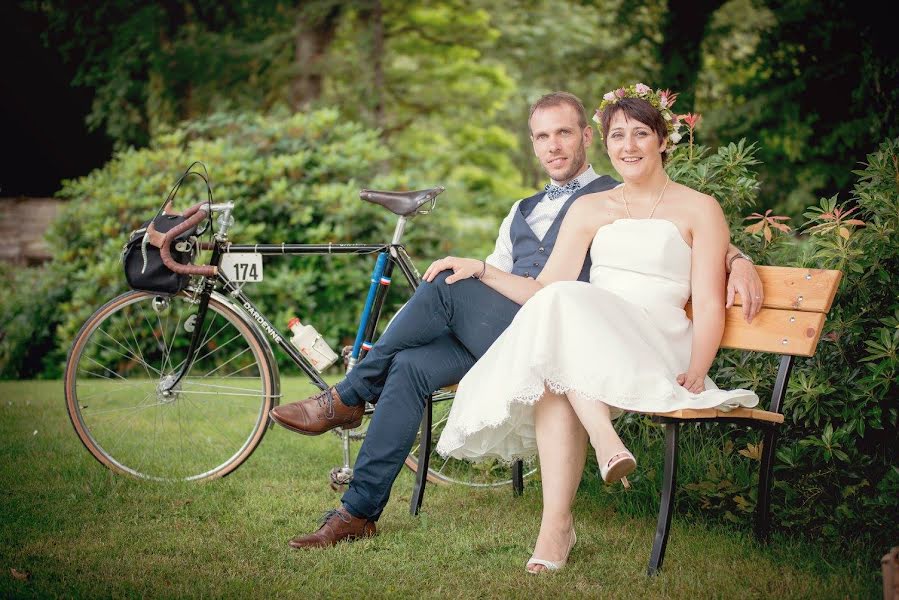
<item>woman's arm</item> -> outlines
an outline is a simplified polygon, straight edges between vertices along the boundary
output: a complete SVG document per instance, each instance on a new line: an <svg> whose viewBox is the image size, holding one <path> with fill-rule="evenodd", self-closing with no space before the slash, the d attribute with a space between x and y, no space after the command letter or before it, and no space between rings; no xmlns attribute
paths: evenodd
<svg viewBox="0 0 899 600"><path fill-rule="evenodd" d="M724 259L729 243L729 231L721 207L714 198L702 196L702 202L697 203L692 219L692 234L693 238L691 276L693 320L693 336L690 362L687 372L678 376L678 383L693 393L704 391L704 379L718 350L724 329L725 291L725 266Z"/></svg>
<svg viewBox="0 0 899 600"><path fill-rule="evenodd" d="M577 199L568 211L561 225L559 235L545 267L536 279L518 276L501 270L478 259L460 258L450 256L433 262L423 275L423 280L430 282L443 270L451 269L455 272L446 279L447 285L468 277L477 277L484 283L518 304L523 304L538 291L551 282L565 280L575 280L581 271L592 236L596 233L598 211L596 210L597 194L590 194Z"/></svg>

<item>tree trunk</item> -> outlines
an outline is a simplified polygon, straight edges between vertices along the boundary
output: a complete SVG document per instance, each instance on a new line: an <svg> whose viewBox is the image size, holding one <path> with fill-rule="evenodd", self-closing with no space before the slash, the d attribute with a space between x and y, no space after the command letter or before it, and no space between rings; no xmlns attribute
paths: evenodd
<svg viewBox="0 0 899 600"><path fill-rule="evenodd" d="M373 49L372 63L373 71L373 93L375 125L383 132L385 127L384 100L384 73L383 69L384 43L383 11L381 0L373 0L372 15Z"/></svg>
<svg viewBox="0 0 899 600"><path fill-rule="evenodd" d="M659 50L661 67L658 85L679 93L678 104L678 112L691 112L694 108L696 82L701 64L701 48L707 27L715 11L724 4L724 0L669 0L666 22L663 27L663 40Z"/></svg>
<svg viewBox="0 0 899 600"><path fill-rule="evenodd" d="M289 103L294 112L305 109L321 95L323 78L323 59L335 35L340 13L340 6L334 6L318 17L311 17L307 11L298 10L295 27L296 36L294 56L298 74L290 86Z"/></svg>

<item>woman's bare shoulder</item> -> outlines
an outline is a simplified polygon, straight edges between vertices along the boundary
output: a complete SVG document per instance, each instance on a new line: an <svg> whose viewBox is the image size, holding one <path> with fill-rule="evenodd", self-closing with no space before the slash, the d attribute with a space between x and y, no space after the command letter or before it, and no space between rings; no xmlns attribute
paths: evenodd
<svg viewBox="0 0 899 600"><path fill-rule="evenodd" d="M605 191L587 194L581 196L574 201L569 210L565 219L576 223L582 228L595 228L596 224L603 219L605 214L608 212L612 196L609 193L615 190Z"/></svg>
<svg viewBox="0 0 899 600"><path fill-rule="evenodd" d="M720 204L716 198L681 184L672 184L672 199L679 209L691 214L698 216L704 216L722 214L723 212Z"/></svg>
<svg viewBox="0 0 899 600"><path fill-rule="evenodd" d="M586 194L582 195L577 199L572 207L579 205L590 206L596 207L613 198L616 194L621 195L617 188L613 188L608 190Z"/></svg>

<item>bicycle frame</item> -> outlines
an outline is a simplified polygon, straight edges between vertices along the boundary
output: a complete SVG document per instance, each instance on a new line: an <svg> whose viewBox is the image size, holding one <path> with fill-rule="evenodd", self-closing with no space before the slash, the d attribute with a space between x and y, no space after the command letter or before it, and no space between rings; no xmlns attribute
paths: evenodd
<svg viewBox="0 0 899 600"><path fill-rule="evenodd" d="M395 244L260 244L256 245L233 245L228 248L228 253L259 253L263 255L283 255L304 256L342 254L379 254L371 279L372 283L367 301L360 317L357 338L351 357L351 365L358 361L371 346L371 340L380 317L380 313L391 282L390 276L397 265L413 290L418 287L419 279L418 274L403 246ZM285 335L274 327L259 311L246 294L220 271L217 279L228 292L238 300L242 309L248 313L268 336L278 346L323 390L329 388L318 372L304 356L287 340Z"/></svg>
<svg viewBox="0 0 899 600"><path fill-rule="evenodd" d="M406 216L399 216L391 242L386 244L287 244L230 244L226 233L233 221L231 217L232 204L209 205L208 209L221 211L218 222L220 226L211 243L199 244L202 249L211 249L212 253L209 264L201 269L201 285L193 299L198 305L186 359L178 373L161 384L163 394L175 388L192 367L199 345L209 300L218 284L222 285L223 293L236 298L238 306L261 339L267 337L283 350L317 387L324 392L329 387L317 370L257 308L242 290L243 283L231 281L219 267L224 253L251 253L266 256L288 255L299 256L344 254L351 255L379 254L372 273L366 302L358 323L357 334L347 365L348 373L372 346L372 342L391 280L393 270L397 265L414 292L421 278L401 242L407 220ZM349 432L342 429L344 465L331 471L332 486L348 483L353 479L350 465ZM372 412L373 407L366 406L366 413Z"/></svg>
<svg viewBox="0 0 899 600"><path fill-rule="evenodd" d="M397 266L414 291L418 287L420 277L403 245L397 243L383 244L224 244L216 242L213 246L213 254L209 264L219 266L223 253L258 253L264 256L314 256L339 254L352 255L380 254L372 274L369 295L359 321L357 336L350 359L349 370L369 349L391 281L392 270ZM196 320L198 325L203 323L208 305L208 299L217 282L222 285L223 292L235 298L238 305L268 338L284 351L299 368L322 390L328 389L328 385L312 365L288 340L289 336L278 329L265 317L243 291L242 285L231 281L220 269L215 279L207 278L199 295L199 307ZM200 336L202 327L196 326L191 338L186 360L180 372L166 385L167 389L174 388L191 367Z"/></svg>

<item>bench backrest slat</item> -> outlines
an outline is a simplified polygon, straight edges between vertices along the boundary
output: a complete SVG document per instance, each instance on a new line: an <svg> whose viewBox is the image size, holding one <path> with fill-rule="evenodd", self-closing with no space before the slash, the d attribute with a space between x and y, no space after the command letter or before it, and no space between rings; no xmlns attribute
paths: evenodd
<svg viewBox="0 0 899 600"><path fill-rule="evenodd" d="M756 270L763 284L764 292L764 307L827 313L830 309L842 275L841 271L771 266L757 266ZM742 306L742 300L738 293L734 303Z"/></svg>
<svg viewBox="0 0 899 600"><path fill-rule="evenodd" d="M757 271L764 285L764 299L763 308L750 325L743 318L742 307L737 305L725 311L725 330L720 347L801 356L813 356L824 325L826 314L830 309L842 275L841 271L782 267L758 266ZM692 318L692 306L687 304L688 317Z"/></svg>

